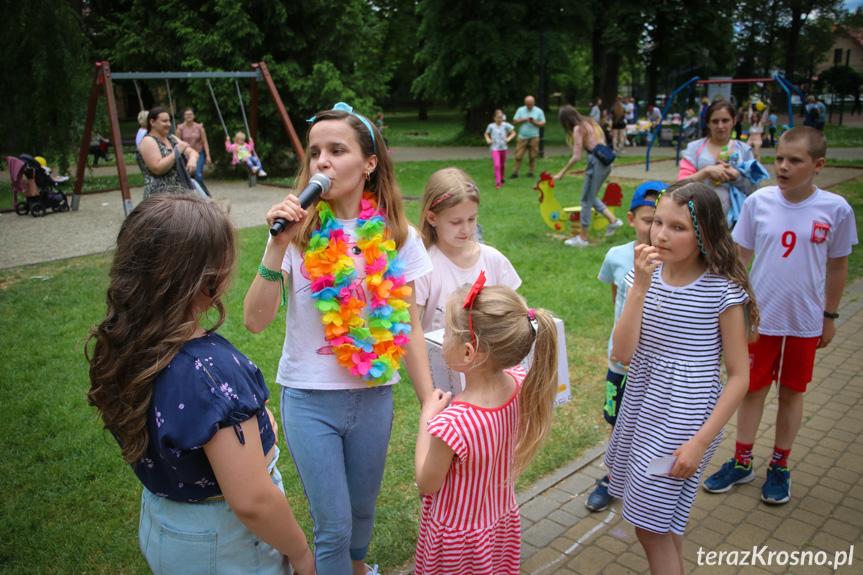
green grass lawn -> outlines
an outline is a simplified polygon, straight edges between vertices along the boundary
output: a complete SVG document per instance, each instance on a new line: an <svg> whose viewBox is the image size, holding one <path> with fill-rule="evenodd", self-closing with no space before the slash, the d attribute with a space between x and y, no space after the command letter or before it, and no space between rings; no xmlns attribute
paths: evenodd
<svg viewBox="0 0 863 575"><path fill-rule="evenodd" d="M0 343L7 350L0 396L0 493L0 573L149 573L136 542L141 484L123 463L115 441L104 430L84 397L89 385L82 341L90 325L102 319L110 256L102 255L0 271L0 314L5 318ZM556 409L552 439L518 483L520 489L574 459L607 436L609 428L601 417L608 336L614 310L609 287L595 279L608 247L632 240L635 233L626 225L609 241L596 234L593 248L565 248L540 219L533 183L523 179L509 181L502 190L495 190L489 160L470 160L455 162L408 162L395 164L405 196L419 196L432 171L455 164L474 176L483 195L480 216L486 240L508 256L525 282L520 290L532 306L546 308L565 321L573 402ZM369 559L388 571L413 559L420 508L413 476L413 454L419 409L411 385L404 383L395 386L396 418ZM263 227L241 230L242 256L230 296L228 320L219 331L260 366L270 386L274 412L279 408L278 386L273 383L286 326L278 319L260 335L252 335L242 326L242 299L258 267L267 235ZM305 500L286 449L280 464L289 500L308 536L313 532ZM833 188L847 197L854 207L860 229L863 212L863 178ZM568 177L556 187L556 198L566 205L578 204L582 178ZM857 249L851 259L851 278L863 276L863 251ZM558 170L564 158L539 160L538 170ZM419 201L406 202L408 217L418 222ZM635 183L624 182L624 205L628 205Z"/></svg>

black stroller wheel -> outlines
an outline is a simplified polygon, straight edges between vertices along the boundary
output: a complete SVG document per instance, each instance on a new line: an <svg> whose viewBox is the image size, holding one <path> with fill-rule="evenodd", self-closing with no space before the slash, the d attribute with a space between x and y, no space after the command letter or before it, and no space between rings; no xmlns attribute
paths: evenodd
<svg viewBox="0 0 863 575"><path fill-rule="evenodd" d="M30 212L34 218L43 217L46 215L46 210L43 204L37 203L32 205Z"/></svg>
<svg viewBox="0 0 863 575"><path fill-rule="evenodd" d="M16 206L15 210L18 215L26 215L28 214L30 210L28 204L25 202L19 202Z"/></svg>
<svg viewBox="0 0 863 575"><path fill-rule="evenodd" d="M61 210L61 206L59 205L53 205L51 206L52 212L57 212Z"/></svg>
<svg viewBox="0 0 863 575"><path fill-rule="evenodd" d="M60 213L61 212L68 212L70 209L70 207L67 200L65 199L64 199L59 208Z"/></svg>

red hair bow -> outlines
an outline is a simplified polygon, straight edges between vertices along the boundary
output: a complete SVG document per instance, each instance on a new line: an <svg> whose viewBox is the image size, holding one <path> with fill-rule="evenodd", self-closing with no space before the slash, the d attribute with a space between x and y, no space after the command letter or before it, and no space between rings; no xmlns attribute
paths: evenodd
<svg viewBox="0 0 863 575"><path fill-rule="evenodd" d="M472 322L472 308L476 298L485 285L486 277L483 269L479 274L477 279L471 288L465 299L463 306L463 309L469 309L469 325L472 341L476 346L476 339L473 331Z"/></svg>

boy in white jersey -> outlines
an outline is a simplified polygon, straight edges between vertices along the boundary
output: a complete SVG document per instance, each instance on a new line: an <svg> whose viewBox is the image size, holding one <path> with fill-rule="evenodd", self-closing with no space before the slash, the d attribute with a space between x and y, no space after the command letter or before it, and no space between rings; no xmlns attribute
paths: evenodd
<svg viewBox="0 0 863 575"><path fill-rule="evenodd" d="M668 186L660 181L649 181L642 184L635 190L627 216L629 224L635 229L636 240L623 245L612 247L606 255L598 276L600 281L611 285L612 298L615 306L614 321L616 325L625 304L628 287L623 279L634 266L634 249L636 245L648 243L657 198ZM610 339L608 349L609 355L604 412L605 419L613 428L623 396L627 367L612 356L612 347ZM591 511L596 512L604 510L615 498L608 493L609 476L606 476L597 481L597 486L585 502L587 508Z"/></svg>
<svg viewBox="0 0 863 575"><path fill-rule="evenodd" d="M774 453L767 471L767 480L762 489L762 501L771 504L783 504L790 500L790 476L787 460L802 420L803 394L812 377L816 349L826 347L836 334L834 322L847 277L848 257L857 241L856 224L853 212L847 201L839 195L819 189L813 183L814 176L825 166L826 140L822 133L810 127L795 127L782 134L777 148L775 168L778 185L760 189L747 198L732 236L738 245L740 260L747 266L755 258L750 274L761 317L758 342L750 344L750 389L738 411L735 455L702 484L705 490L715 493L728 492L735 484L751 482L755 477L752 461L752 449L771 382L778 381L778 405Z"/></svg>

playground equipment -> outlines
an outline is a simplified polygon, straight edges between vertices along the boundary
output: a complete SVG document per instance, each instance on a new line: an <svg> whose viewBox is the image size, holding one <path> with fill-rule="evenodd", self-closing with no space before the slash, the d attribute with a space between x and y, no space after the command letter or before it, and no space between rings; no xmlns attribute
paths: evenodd
<svg viewBox="0 0 863 575"><path fill-rule="evenodd" d="M777 73L771 78L702 80L697 76L690 79L674 91L668 99L659 122L655 128L647 148L646 154L645 171L649 171L650 152L654 142L661 131L662 124L668 113L677 94L682 90L688 88L686 95L682 102L681 117L685 116L685 107L690 98L694 85L746 83L767 83L776 81L786 93L788 102L789 127L793 127L793 118L791 96L790 90L795 90L803 101L804 97L801 91L788 80ZM676 164L679 165L682 139L678 137L676 156Z"/></svg>
<svg viewBox="0 0 863 575"><path fill-rule="evenodd" d="M111 140L114 148L123 200L125 216L129 214L133 208L127 172L123 152L112 80L133 80L137 84L137 80L154 79L165 79L168 90L169 103L173 120L173 104L170 93L169 79L204 79L227 78L249 78L251 82L250 94L251 98L250 121L246 121L244 108L243 113L248 132L253 139L257 139L258 103L258 81L264 82L285 128L290 138L295 152L300 159L304 159L304 151L267 67L265 62L253 63L251 72L202 72L112 73L108 61L96 62L78 161L72 200L72 210L77 211L80 200L89 147L100 91L100 85L103 85L110 125Z"/></svg>
<svg viewBox="0 0 863 575"><path fill-rule="evenodd" d="M581 206L564 207L556 200L553 190L555 184L550 173L545 171L541 173L540 180L534 188L539 192L538 197L540 205L540 212L544 222L555 232L563 232L567 221L571 223L571 234L576 235L580 232ZM602 200L611 212L617 215L614 210L622 205L622 193L620 185L614 182L609 182ZM599 231L608 225L608 220L598 212L594 212L592 219L592 228Z"/></svg>

